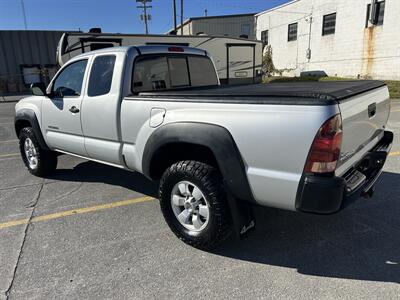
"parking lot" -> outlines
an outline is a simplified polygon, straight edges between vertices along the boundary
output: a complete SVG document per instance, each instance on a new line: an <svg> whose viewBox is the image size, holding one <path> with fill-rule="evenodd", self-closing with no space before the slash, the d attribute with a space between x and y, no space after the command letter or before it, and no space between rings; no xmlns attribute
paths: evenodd
<svg viewBox="0 0 400 300"><path fill-rule="evenodd" d="M400 100L392 102L392 113L388 127L396 133L395 142L373 199L363 199L340 213L329 216L313 215L256 207L257 229L247 240L239 241L233 238L212 252L204 252L185 245L175 237L164 222L156 199L157 186L141 175L64 155L59 157L58 169L53 176L43 179L32 176L27 172L20 158L13 126L13 112L15 103L0 103L0 298L20 299L67 298L218 298L222 297L253 298L341 298L345 299L364 298L398 299L400 293Z"/></svg>

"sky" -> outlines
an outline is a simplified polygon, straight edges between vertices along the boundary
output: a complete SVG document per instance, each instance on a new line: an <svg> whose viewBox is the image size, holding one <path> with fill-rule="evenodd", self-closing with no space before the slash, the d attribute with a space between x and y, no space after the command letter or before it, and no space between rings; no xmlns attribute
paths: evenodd
<svg viewBox="0 0 400 300"><path fill-rule="evenodd" d="M24 3L28 29L33 30L80 30L85 31L93 27L101 27L103 32L124 33L144 33L144 24L140 20L141 10L137 9L136 0L0 0L0 30L19 30L24 29L22 2ZM203 16L206 8L209 16L218 15L248 13L259 12L278 5L288 2L288 0L184 0L184 18L199 16ZM152 18L149 24L149 33L164 33L173 27L172 6L172 0L153 0L151 4L153 8L149 10ZM180 0L176 0L177 4L177 14L180 15ZM180 16L178 16L178 25L180 22Z"/></svg>

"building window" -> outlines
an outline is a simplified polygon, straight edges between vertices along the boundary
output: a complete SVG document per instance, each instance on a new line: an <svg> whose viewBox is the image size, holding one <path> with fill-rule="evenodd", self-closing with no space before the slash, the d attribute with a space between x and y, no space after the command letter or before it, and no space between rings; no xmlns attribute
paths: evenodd
<svg viewBox="0 0 400 300"><path fill-rule="evenodd" d="M263 44L263 46L265 46L269 44L269 39L268 41L269 35L269 31L267 30L263 30L265 31L261 31L261 40Z"/></svg>
<svg viewBox="0 0 400 300"><path fill-rule="evenodd" d="M333 34L335 33L336 19L336 13L334 13L327 15L323 16L323 27L322 34L323 36Z"/></svg>
<svg viewBox="0 0 400 300"><path fill-rule="evenodd" d="M367 9L366 27L370 26L369 25L369 21L372 25L376 25L378 26L383 25L384 20L385 6L385 1L380 1L375 3L375 5L373 9L371 8L371 4L368 4Z"/></svg>
<svg viewBox="0 0 400 300"><path fill-rule="evenodd" d="M288 27L288 41L296 41L297 39L297 33L298 27L298 23L292 23L294 24L289 24Z"/></svg>

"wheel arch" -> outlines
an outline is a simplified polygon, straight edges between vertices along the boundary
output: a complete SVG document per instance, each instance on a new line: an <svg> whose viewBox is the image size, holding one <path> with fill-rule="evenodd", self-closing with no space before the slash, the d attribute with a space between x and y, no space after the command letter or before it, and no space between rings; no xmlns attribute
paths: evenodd
<svg viewBox="0 0 400 300"><path fill-rule="evenodd" d="M233 138L228 130L222 126L206 123L184 122L173 123L167 124L155 130L149 138L144 149L142 163L142 172L149 178L153 180L159 179L167 167L178 161L185 160L198 160L219 168L227 187L234 197L243 200L255 203L246 174L246 169L240 153Z"/></svg>
<svg viewBox="0 0 400 300"><path fill-rule="evenodd" d="M20 133L23 128L27 127L31 127L34 132L39 144L43 149L48 150L49 150L48 146L46 144L41 131L40 126L35 113L33 110L29 109L21 109L16 112L15 121L14 119L15 131L18 138L19 138Z"/></svg>

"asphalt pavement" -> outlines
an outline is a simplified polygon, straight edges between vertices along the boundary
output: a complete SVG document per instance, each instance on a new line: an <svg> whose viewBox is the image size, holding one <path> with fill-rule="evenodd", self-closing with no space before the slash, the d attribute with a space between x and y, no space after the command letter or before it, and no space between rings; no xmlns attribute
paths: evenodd
<svg viewBox="0 0 400 300"><path fill-rule="evenodd" d="M185 245L174 236L165 223L156 200L157 185L138 174L64 155L60 156L58 169L50 178L42 179L30 175L24 167L18 153L18 146L13 127L13 112L15 103L0 103L0 298L19 299L76 299L209 298L227 298L342 299L400 299L400 100L392 102L392 112L388 127L396 133L395 143L382 175L377 184L375 196L371 199L362 199L342 212L328 217L256 207L257 229L250 237L242 241L232 238L212 252L201 251Z"/></svg>

